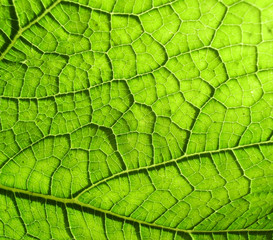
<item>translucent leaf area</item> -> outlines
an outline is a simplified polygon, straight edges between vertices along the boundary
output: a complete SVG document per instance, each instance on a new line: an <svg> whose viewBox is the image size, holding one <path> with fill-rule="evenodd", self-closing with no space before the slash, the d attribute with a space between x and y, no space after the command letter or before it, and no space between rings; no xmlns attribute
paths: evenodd
<svg viewBox="0 0 273 240"><path fill-rule="evenodd" d="M273 0L0 0L0 239L11 239L154 240L268 240L273 238L273 18Z"/></svg>

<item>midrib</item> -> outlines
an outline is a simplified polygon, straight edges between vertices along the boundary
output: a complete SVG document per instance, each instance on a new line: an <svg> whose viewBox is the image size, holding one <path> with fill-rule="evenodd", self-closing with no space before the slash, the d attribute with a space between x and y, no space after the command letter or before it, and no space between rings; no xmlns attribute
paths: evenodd
<svg viewBox="0 0 273 240"><path fill-rule="evenodd" d="M54 202L59 203L66 205L75 205L79 206L83 208L90 209L109 215L114 216L120 219L125 220L132 222L138 223L139 224L170 231L181 232L190 234L193 233L222 233L243 232L272 232L273 230L273 229L246 229L224 230L211 231L193 230L186 230L159 225L152 223L147 222L129 217L120 215L110 211L98 208L88 204L80 202L78 199L74 198L69 199L57 197L54 196L37 193L25 190L9 187L0 184L0 189L17 194L22 194L26 195L30 197L34 197L46 200L56 201ZM19 197L21 196L16 196Z"/></svg>

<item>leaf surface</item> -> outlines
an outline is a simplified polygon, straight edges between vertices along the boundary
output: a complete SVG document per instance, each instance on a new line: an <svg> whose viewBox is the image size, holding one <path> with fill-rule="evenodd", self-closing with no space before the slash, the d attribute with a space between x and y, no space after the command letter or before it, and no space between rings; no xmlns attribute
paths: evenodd
<svg viewBox="0 0 273 240"><path fill-rule="evenodd" d="M187 240L228 239L272 239L273 223L273 141L272 137L273 113L273 6L270 0L221 0L137 0L133 1L113 0L97 0L93 1L77 0L0 0L0 239L149 239L154 240L183 239Z"/></svg>

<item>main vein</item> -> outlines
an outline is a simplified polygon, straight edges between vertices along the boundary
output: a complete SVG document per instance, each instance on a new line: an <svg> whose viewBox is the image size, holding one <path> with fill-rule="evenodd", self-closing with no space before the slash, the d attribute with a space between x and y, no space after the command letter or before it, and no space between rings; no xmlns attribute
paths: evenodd
<svg viewBox="0 0 273 240"><path fill-rule="evenodd" d="M244 229L222 230L209 231L195 230L186 230L175 228L173 228L165 226L147 222L118 214L107 210L101 209L85 203L79 201L78 199L74 198L66 199L68 198L62 198L50 195L40 194L42 193L37 193L21 189L14 188L6 186L0 184L0 189L11 192L15 194L22 194L26 195L30 197L36 197L41 199L54 201L65 205L75 205L79 206L84 209L89 209L97 211L107 215L114 216L125 221L135 222L139 224L145 225L150 227L159 228L164 230L180 232L189 233L189 234L194 233L219 233L240 232L269 232L273 231L273 229Z"/></svg>
<svg viewBox="0 0 273 240"><path fill-rule="evenodd" d="M41 19L54 8L63 0L58 0L56 1L46 9L45 10L44 12L32 21L31 21L24 27L19 29L17 33L11 41L10 43L0 56L0 61L5 58L6 55L9 51L14 45L18 39L19 38L20 38L22 34L34 24L38 22ZM19 22L19 19L18 20Z"/></svg>

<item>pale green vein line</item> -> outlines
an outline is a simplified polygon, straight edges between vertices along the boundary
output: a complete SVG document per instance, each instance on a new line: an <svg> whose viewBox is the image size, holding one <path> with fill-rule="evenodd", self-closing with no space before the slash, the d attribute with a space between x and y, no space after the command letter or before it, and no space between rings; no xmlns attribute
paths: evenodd
<svg viewBox="0 0 273 240"><path fill-rule="evenodd" d="M5 58L6 55L9 51L14 45L18 39L19 38L20 38L23 33L33 25L43 18L43 17L59 4L62 0L57 0L40 15L24 27L20 29L19 30L15 36L7 47L0 56L0 61Z"/></svg>
<svg viewBox="0 0 273 240"><path fill-rule="evenodd" d="M152 168L162 166L169 164L173 162L180 161L187 158L192 157L197 157L206 154L213 154L228 151L232 151L244 148L255 146L265 145L268 144L272 144L273 142L272 140L262 142L249 144L235 147L231 148L226 148L215 150L210 151L206 151L190 154L186 154L178 158L163 162L158 163L151 165L143 167L136 168L123 171L112 175L92 185L81 192L76 196L74 197L78 199L79 197L93 188L104 182L108 182L107 181L119 176L123 174L135 172Z"/></svg>
<svg viewBox="0 0 273 240"><path fill-rule="evenodd" d="M47 195L33 192L21 189L14 188L6 186L0 184L0 189L19 194L24 194L29 196L30 197L35 197L40 198L46 200L50 200L67 205L67 204L76 205L83 208L89 209L109 215L114 216L125 221L135 222L144 225L151 227L164 229L165 230L178 232L189 233L189 234L194 233L221 233L242 232L269 232L273 231L273 229L242 229L222 230L212 231L186 230L159 225L152 223L147 222L129 217L120 215L113 212L95 207L85 203L80 202L79 200L75 198L69 199L62 198L50 195Z"/></svg>

